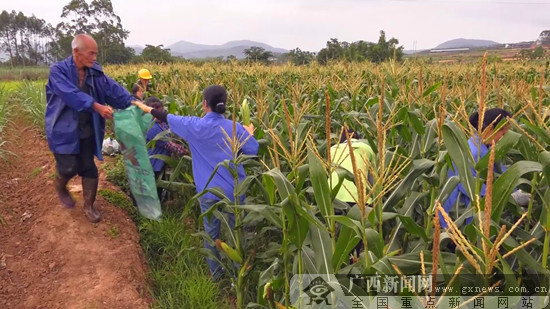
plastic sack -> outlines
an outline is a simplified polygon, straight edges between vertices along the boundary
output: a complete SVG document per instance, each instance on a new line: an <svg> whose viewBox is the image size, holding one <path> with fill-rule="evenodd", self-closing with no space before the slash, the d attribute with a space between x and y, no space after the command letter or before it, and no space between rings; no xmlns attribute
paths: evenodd
<svg viewBox="0 0 550 309"><path fill-rule="evenodd" d="M128 108L123 110L116 110L113 114L115 133L121 147L131 191L139 210L142 215L150 219L158 220L161 215L161 207L157 192L155 176L149 159L144 135L152 121L152 116L148 114L143 115L142 111L133 105Z"/></svg>
<svg viewBox="0 0 550 309"><path fill-rule="evenodd" d="M114 139L110 138L108 138L103 141L102 148L102 153L106 155L113 156L114 156L118 153L120 153L120 146L118 142Z"/></svg>

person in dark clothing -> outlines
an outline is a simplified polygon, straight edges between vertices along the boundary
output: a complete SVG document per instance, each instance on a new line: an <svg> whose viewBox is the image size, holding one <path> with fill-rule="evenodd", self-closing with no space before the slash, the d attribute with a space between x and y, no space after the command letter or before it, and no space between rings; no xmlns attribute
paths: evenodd
<svg viewBox="0 0 550 309"><path fill-rule="evenodd" d="M91 36L84 34L78 34L72 41L72 56L51 66L46 89L46 95L47 103L45 115L45 127L49 147L54 155L56 161L57 173L55 180L55 188L62 205L67 208L73 208L75 203L66 186L70 179L78 174L82 179L82 183L84 199L84 211L88 220L95 223L100 221L101 215L94 207L98 184L98 170L94 161L94 155L102 161L101 148L105 131L105 119L112 119L113 109L105 104L121 109L129 107L133 98L127 90L103 73L102 69L96 61L98 50L97 44Z"/></svg>
<svg viewBox="0 0 550 309"><path fill-rule="evenodd" d="M144 93L144 91L142 87L137 84L133 84L135 85L132 88L132 93L131 93L134 98L139 100L143 101Z"/></svg>
<svg viewBox="0 0 550 309"><path fill-rule="evenodd" d="M172 141L165 141L160 139L155 141L155 146L147 150L150 157L154 155L165 155L169 156L171 155L182 156L190 154L183 146ZM148 143L152 140L159 134L165 131L169 130L168 124L158 119L154 119L151 127L148 131L146 137L146 142ZM156 179L162 179L165 172L165 164L163 160L155 158L150 158L150 160ZM146 101L147 105L157 110L161 111L165 110L162 103L157 97L149 97ZM158 193L160 199L162 195L162 189L158 188Z"/></svg>

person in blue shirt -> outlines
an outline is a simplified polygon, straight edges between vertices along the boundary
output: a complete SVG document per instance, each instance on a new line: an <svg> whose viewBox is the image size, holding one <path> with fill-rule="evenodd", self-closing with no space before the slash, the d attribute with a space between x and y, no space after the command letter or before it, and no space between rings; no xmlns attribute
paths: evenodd
<svg viewBox="0 0 550 309"><path fill-rule="evenodd" d="M161 155L172 156L170 155L183 156L190 153L183 146L172 141L167 141L160 139L155 141L154 147L148 149L148 154L150 157L154 155ZM151 127L146 134L146 142L148 143L161 133L170 130L167 123L155 118ZM163 160L155 158L150 158L150 160L156 179L160 179L164 176L165 170L165 163ZM163 104L158 98L153 96L146 99L146 104L152 108L161 111L165 110ZM162 189L158 187L158 193L160 199L162 195Z"/></svg>
<svg viewBox="0 0 550 309"><path fill-rule="evenodd" d="M91 36L84 34L77 34L72 41L72 56L51 66L46 89L46 96L47 102L45 116L45 129L49 147L54 155L56 162L57 174L54 182L56 191L62 205L67 208L74 208L75 203L66 187L69 180L77 174L82 177L82 184L84 199L84 211L88 220L95 223L100 221L101 215L93 206L96 197L98 182L98 171L94 161L94 155L102 161L101 149L105 131L105 119L112 119L113 109L105 104L121 109L129 107L133 98L127 90L105 74L102 69L96 61L98 50L97 44Z"/></svg>
<svg viewBox="0 0 550 309"><path fill-rule="evenodd" d="M498 142L509 130L508 123L501 127L495 133L495 129L500 122L510 117L510 112L499 108L495 108L486 110L483 118L482 131L485 133L481 140L477 135L473 136L467 141L475 163L489 153L490 147L492 141ZM444 210L449 213L451 209L459 203L467 207L470 205L471 199L468 195L466 190L460 182L452 192L449 197L443 205ZM479 114L476 112L470 116L469 121L473 128L477 130L479 122ZM500 173L506 172L506 167L499 163L495 163L494 171ZM448 178L459 175L453 162L453 167L448 170ZM447 228L448 224L440 213L439 215L441 228ZM486 185L483 183L479 193L481 197L485 196ZM465 218L465 224L471 223L473 217ZM476 169L472 169L473 177L477 177Z"/></svg>
<svg viewBox="0 0 550 309"><path fill-rule="evenodd" d="M169 114L165 111L154 109L139 102L133 102L142 110L167 123L173 133L187 141L191 152L193 175L197 192L200 193L207 189L216 187L221 188L227 197L234 203L234 179L229 170L222 166L219 167L209 183L208 181L220 162L233 159L233 153L228 143L227 136L233 136L233 128L235 127L235 133L241 146L238 152L249 155L257 155L259 145L253 135L254 125L244 126L225 118L224 114L226 109L227 93L223 86L217 85L212 85L203 90L203 108L206 114L204 117L180 116ZM204 216L204 229L214 241L220 237L220 221L214 217L210 220ZM207 193L199 199L201 209L203 213L220 200L217 196L211 193ZM214 260L206 258L214 281L219 280L224 272L221 266ZM237 166L239 182L245 178L244 166ZM205 240L205 247L210 250L219 259L221 255ZM234 225L234 217L230 213L229 218L230 224ZM240 196L242 201L245 196Z"/></svg>

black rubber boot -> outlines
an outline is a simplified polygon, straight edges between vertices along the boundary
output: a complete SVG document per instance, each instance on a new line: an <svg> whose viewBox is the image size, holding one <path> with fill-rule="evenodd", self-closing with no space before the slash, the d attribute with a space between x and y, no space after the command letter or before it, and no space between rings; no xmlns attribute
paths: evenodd
<svg viewBox="0 0 550 309"><path fill-rule="evenodd" d="M88 178L82 177L82 184L84 199L84 211L87 218L90 222L95 223L99 222L101 218L101 214L95 209L93 205L95 201L98 185L98 178Z"/></svg>
<svg viewBox="0 0 550 309"><path fill-rule="evenodd" d="M64 207L69 209L74 208L75 204L75 202L66 187L66 186L70 179L64 176L57 174L56 175L54 182L55 188L58 195L58 197L61 203Z"/></svg>

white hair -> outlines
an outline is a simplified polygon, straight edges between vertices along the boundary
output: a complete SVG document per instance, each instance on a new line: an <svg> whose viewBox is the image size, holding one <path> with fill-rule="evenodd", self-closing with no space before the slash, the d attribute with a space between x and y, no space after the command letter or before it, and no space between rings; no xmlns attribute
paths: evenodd
<svg viewBox="0 0 550 309"><path fill-rule="evenodd" d="M84 49L84 38L89 36L85 34L79 34L75 35L71 43L71 49L80 49L80 50Z"/></svg>

